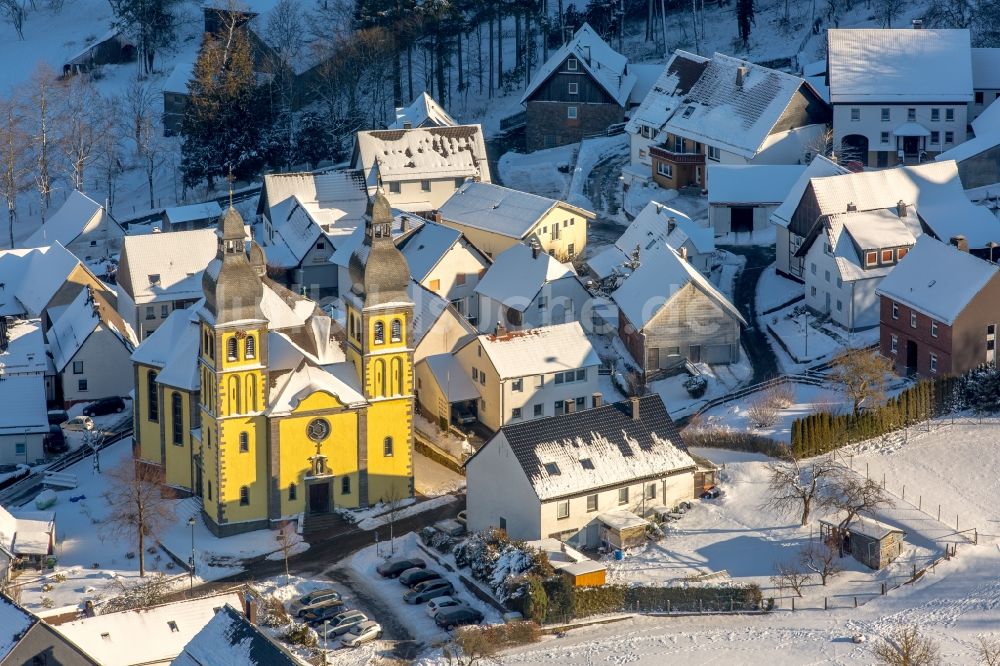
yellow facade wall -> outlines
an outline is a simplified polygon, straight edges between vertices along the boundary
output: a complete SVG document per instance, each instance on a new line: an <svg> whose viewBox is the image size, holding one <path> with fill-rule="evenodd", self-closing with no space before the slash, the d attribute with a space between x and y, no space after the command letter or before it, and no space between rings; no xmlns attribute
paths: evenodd
<svg viewBox="0 0 1000 666"><path fill-rule="evenodd" d="M150 412L149 389L151 382L155 384L155 377L158 372L157 368L136 363L137 386L135 392L135 407L134 436L138 444L138 457L143 460L156 463L161 463L161 444L160 421L162 417L162 408L156 422L149 419Z"/></svg>
<svg viewBox="0 0 1000 666"><path fill-rule="evenodd" d="M226 521L231 523L266 519L268 515L268 484L266 460L266 440L263 435L264 421L263 416L251 417L236 416L219 420L220 441L217 451L219 458L220 481L219 500L222 504ZM240 434L245 432L248 436L248 451L240 451ZM245 486L248 490L249 505L240 505L241 490Z"/></svg>
<svg viewBox="0 0 1000 666"><path fill-rule="evenodd" d="M164 411L166 439L164 449L164 459L166 481L167 485L193 492L192 467L192 447L190 434L192 394L188 392L165 386L162 391ZM173 428L175 421L174 409L175 395L180 397L181 415L181 444L175 443Z"/></svg>
<svg viewBox="0 0 1000 666"><path fill-rule="evenodd" d="M402 499L411 496L410 479L412 472L412 398L388 400L379 400L369 404L367 417L368 485L368 499L371 504L381 500ZM392 437L392 455L385 456L385 441L387 437Z"/></svg>

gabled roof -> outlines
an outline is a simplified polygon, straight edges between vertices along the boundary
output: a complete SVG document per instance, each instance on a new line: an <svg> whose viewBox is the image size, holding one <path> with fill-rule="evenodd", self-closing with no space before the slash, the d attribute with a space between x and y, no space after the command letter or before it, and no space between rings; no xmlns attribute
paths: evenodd
<svg viewBox="0 0 1000 666"><path fill-rule="evenodd" d="M257 214L267 216L275 227L279 228L283 221L297 205L328 235L347 235L362 223L368 202L368 195L363 174L358 170L345 170L341 169L315 173L311 172L295 173L265 174L261 196L258 202Z"/></svg>
<svg viewBox="0 0 1000 666"><path fill-rule="evenodd" d="M694 470L697 463L687 454L682 440L659 395L651 394L638 399L638 418L633 417L631 400L564 415L504 426L483 448L491 446L502 437L506 440L539 499L544 502L645 479L658 478L685 470ZM465 465L473 463L474 455Z"/></svg>
<svg viewBox="0 0 1000 666"><path fill-rule="evenodd" d="M135 334L103 296L89 287L81 290L71 303L56 318L48 332L49 347L56 370L61 373L97 327L102 325L110 331L130 353L134 349L136 342Z"/></svg>
<svg viewBox="0 0 1000 666"><path fill-rule="evenodd" d="M491 179L481 125L476 124L445 127L360 131L356 133L356 167L362 168L370 195L381 184L396 181L435 180L445 178L475 178L488 183Z"/></svg>
<svg viewBox="0 0 1000 666"><path fill-rule="evenodd" d="M460 315L448 301L437 294L427 289L412 279L407 288L407 295L410 302L414 304L413 325L413 336L412 347L417 348L425 337L433 328L446 311L452 312L455 319L467 334L475 334L476 330L464 317Z"/></svg>
<svg viewBox="0 0 1000 666"><path fill-rule="evenodd" d="M215 200L206 202L165 208L164 213L168 220L172 224L179 224L193 221L206 220L217 220L222 215L223 211L222 207Z"/></svg>
<svg viewBox="0 0 1000 666"><path fill-rule="evenodd" d="M672 55L652 88L632 115L626 126L626 132L637 133L641 125L649 126L656 130L662 128L687 93L698 80L708 65L710 59L678 49Z"/></svg>
<svg viewBox="0 0 1000 666"><path fill-rule="evenodd" d="M214 617L215 613L227 604L240 605L240 595L232 592L197 599L175 602L134 610L103 614L54 626L55 630L75 644L88 655L103 666L130 666L140 664L165 662L176 657L190 640Z"/></svg>
<svg viewBox="0 0 1000 666"><path fill-rule="evenodd" d="M364 224L356 228L350 234L339 241L334 252L329 258L329 262L338 266L347 268L352 254L363 244L364 236ZM429 222L425 219L412 213L404 212L393 209L393 225L391 231L394 241L398 244L421 226Z"/></svg>
<svg viewBox="0 0 1000 666"><path fill-rule="evenodd" d="M530 193L504 187L496 184L470 181L463 184L438 210L444 220L520 240L524 239L544 215L556 207L563 208L578 214L585 219L594 219L594 213L565 202Z"/></svg>
<svg viewBox="0 0 1000 666"><path fill-rule="evenodd" d="M974 138L965 141L939 154L934 158L938 161L954 160L960 162L975 156L1000 144L1000 104L995 100L971 123L975 134Z"/></svg>
<svg viewBox="0 0 1000 666"><path fill-rule="evenodd" d="M0 593L0 662L4 661L30 629L40 620L36 617Z"/></svg>
<svg viewBox="0 0 1000 666"><path fill-rule="evenodd" d="M681 258L673 248L660 244L648 249L647 254L640 264L612 294L612 298L627 318L638 330L642 330L664 306L672 300L676 294L689 284L703 293L720 308L746 327L747 323L736 307L698 271L687 261Z"/></svg>
<svg viewBox="0 0 1000 666"><path fill-rule="evenodd" d="M404 124L409 123L411 127L444 126L454 126L459 125L431 96L428 92L424 91L413 100L409 106L396 109L396 119L387 129L404 129Z"/></svg>
<svg viewBox="0 0 1000 666"><path fill-rule="evenodd" d="M785 200L793 186L798 182L807 167L802 165L731 165L709 164L707 168L708 200L709 205L734 204L779 204Z"/></svg>
<svg viewBox="0 0 1000 666"><path fill-rule="evenodd" d="M970 102L973 98L973 76L969 31L965 29L854 29L828 29L828 69L830 88L830 99L833 104L859 102L903 103L908 102Z"/></svg>
<svg viewBox="0 0 1000 666"><path fill-rule="evenodd" d="M119 238L124 236L124 231L105 211L103 206L75 189L59 209L33 234L24 243L25 247L40 247L52 245L57 242L65 246L69 245L83 233L96 227L100 224L104 224L109 238Z"/></svg>
<svg viewBox="0 0 1000 666"><path fill-rule="evenodd" d="M227 603L212 618L184 647L182 652L171 662L171 666L303 666L305 663L268 636L231 605Z"/></svg>
<svg viewBox="0 0 1000 666"><path fill-rule="evenodd" d="M172 363L173 359L178 356L190 356L188 348L188 338L193 336L196 343L199 338L199 328L197 310L202 304L200 301L187 308L173 310L163 322L135 348L131 357L133 362L155 367L163 368ZM195 365L196 358L191 360L191 365Z"/></svg>
<svg viewBox="0 0 1000 666"><path fill-rule="evenodd" d="M501 380L584 368L600 364L600 359L579 322L573 322L511 332L479 335L476 339L497 372Z"/></svg>
<svg viewBox="0 0 1000 666"><path fill-rule="evenodd" d="M907 305L945 324L952 325L977 294L991 281L995 279L1000 269L997 265L979 258L925 235L921 237L909 252L889 275L884 278L877 289L877 293Z"/></svg>
<svg viewBox="0 0 1000 666"><path fill-rule="evenodd" d="M974 90L1000 90L1000 48L971 48L972 74L972 82Z"/></svg>
<svg viewBox="0 0 1000 666"><path fill-rule="evenodd" d="M823 233L810 234L797 251L795 256L805 256L811 246L823 236L829 244L841 279L846 282L850 281L883 277L894 269L895 265L866 267L863 258L865 252L887 248L910 247L922 233L919 222L914 215L908 215L904 218L899 217L895 208L866 211L838 213L824 218Z"/></svg>
<svg viewBox="0 0 1000 666"><path fill-rule="evenodd" d="M405 236L398 242L398 246L406 260L412 277L416 280L422 282L440 261L443 257L462 237L462 233L457 230L447 226L428 221L409 234Z"/></svg>
<svg viewBox="0 0 1000 666"><path fill-rule="evenodd" d="M118 273L118 284L138 303L156 298L177 299L200 298L202 294L201 274L216 254L217 244L216 230L212 228L194 230L129 236L124 239Z"/></svg>
<svg viewBox="0 0 1000 666"><path fill-rule="evenodd" d="M44 337L39 319L13 320L7 327L8 345L6 351L0 351L0 377L20 374L45 373L48 367Z"/></svg>
<svg viewBox="0 0 1000 666"><path fill-rule="evenodd" d="M426 365L449 403L478 399L481 395L476 385L472 382L467 373L459 364L452 353L443 353L429 356L422 360Z"/></svg>
<svg viewBox="0 0 1000 666"><path fill-rule="evenodd" d="M535 251L527 245L517 243L498 255L476 287L475 293L485 296L522 312L532 302L543 286L551 282L577 275L571 266L562 264L542 250Z"/></svg>
<svg viewBox="0 0 1000 666"><path fill-rule="evenodd" d="M324 392L336 397L343 405L354 406L366 403L353 363L342 361L322 367L316 365L304 356L299 364L290 372L283 374L271 389L268 401L268 414L273 416L287 414L295 410L303 399L317 392Z"/></svg>
<svg viewBox="0 0 1000 666"><path fill-rule="evenodd" d="M4 405L0 412L0 435L17 435L26 433L49 433L49 426L47 416L45 382L43 375L26 375L4 376L0 383L0 405Z"/></svg>
<svg viewBox="0 0 1000 666"><path fill-rule="evenodd" d="M38 317L78 267L86 268L75 256L57 242L50 246L32 249L0 250L0 303L0 316L23 315Z"/></svg>
<svg viewBox="0 0 1000 666"><path fill-rule="evenodd" d="M277 236L266 246L269 261L273 265L291 269L298 266L323 235L323 231L303 206L296 195L271 208L271 220Z"/></svg>
<svg viewBox="0 0 1000 666"><path fill-rule="evenodd" d="M580 66L586 72L621 106L625 106L631 91L636 82L636 77L628 71L628 59L611 48L588 24L584 23L577 31L572 40L558 50L547 60L533 77L519 103L524 104L534 93L559 67L571 54L577 58Z"/></svg>
<svg viewBox="0 0 1000 666"><path fill-rule="evenodd" d="M881 539L891 534L898 533L906 534L904 530L898 527L893 526L866 516L855 516L848 524L846 529L851 532L871 537L877 539ZM820 523L837 528L847 517L847 513L842 510L825 519L820 519Z"/></svg>
<svg viewBox="0 0 1000 666"><path fill-rule="evenodd" d="M812 178L839 175L850 173L846 168L839 165L821 155L816 155L792 186L780 205L772 212L770 220L773 224L784 227L788 226Z"/></svg>
<svg viewBox="0 0 1000 666"><path fill-rule="evenodd" d="M163 93L171 93L188 94L188 84L193 77L194 67L194 63L189 61L178 63L173 69L168 77L164 82L162 86Z"/></svg>

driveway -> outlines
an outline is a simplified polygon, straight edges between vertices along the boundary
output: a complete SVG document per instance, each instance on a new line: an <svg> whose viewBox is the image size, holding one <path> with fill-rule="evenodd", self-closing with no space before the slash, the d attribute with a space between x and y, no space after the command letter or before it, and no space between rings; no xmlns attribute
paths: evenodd
<svg viewBox="0 0 1000 666"><path fill-rule="evenodd" d="M767 340L766 336L759 326L755 315L757 286L762 273L775 259L775 251L773 247L757 246L720 246L721 249L746 258L746 263L736 278L734 288L734 304L740 311L750 325L743 333L742 342L753 368L751 383L757 383L781 374L777 358Z"/></svg>

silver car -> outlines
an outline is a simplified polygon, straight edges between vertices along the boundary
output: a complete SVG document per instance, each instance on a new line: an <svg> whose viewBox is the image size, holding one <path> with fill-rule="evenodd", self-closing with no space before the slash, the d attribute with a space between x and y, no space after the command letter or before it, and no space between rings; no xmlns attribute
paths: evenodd
<svg viewBox="0 0 1000 666"><path fill-rule="evenodd" d="M467 605L466 603L452 596L442 596L429 600L426 605L426 613L432 618L440 611L444 609Z"/></svg>
<svg viewBox="0 0 1000 666"><path fill-rule="evenodd" d="M336 590L327 588L315 590L291 602L289 609L290 614L296 617L301 617L307 612L333 603L337 603L341 601L341 596Z"/></svg>
<svg viewBox="0 0 1000 666"><path fill-rule="evenodd" d="M340 613L330 619L329 625L326 626L326 639L331 640L338 637L343 634L347 633L351 628L357 625L368 621L368 617L360 611L356 610L351 610ZM322 639L323 624L318 629Z"/></svg>

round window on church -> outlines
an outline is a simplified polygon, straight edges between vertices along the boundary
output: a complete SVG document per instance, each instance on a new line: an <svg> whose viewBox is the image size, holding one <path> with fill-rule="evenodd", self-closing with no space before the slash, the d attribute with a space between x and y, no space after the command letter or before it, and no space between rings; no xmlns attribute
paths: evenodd
<svg viewBox="0 0 1000 666"><path fill-rule="evenodd" d="M327 420L320 418L316 418L309 422L307 429L307 435L309 439L315 442L321 442L329 436L330 432L330 425Z"/></svg>

